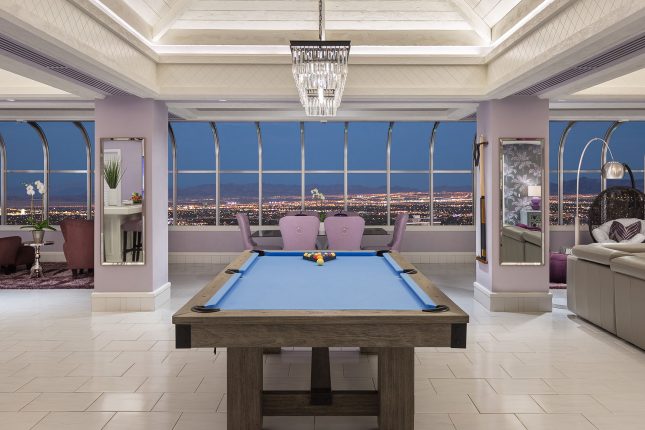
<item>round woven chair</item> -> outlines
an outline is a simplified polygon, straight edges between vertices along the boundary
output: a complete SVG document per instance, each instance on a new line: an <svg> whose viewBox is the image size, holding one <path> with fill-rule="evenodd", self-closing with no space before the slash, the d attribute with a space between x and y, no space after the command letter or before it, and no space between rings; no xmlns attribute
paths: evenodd
<svg viewBox="0 0 645 430"><path fill-rule="evenodd" d="M645 194L635 188L622 186L614 186L603 191L595 198L590 207L588 215L588 222L590 234L591 232L606 222L613 220L624 218L630 218L645 219ZM591 233L594 242L596 240Z"/></svg>

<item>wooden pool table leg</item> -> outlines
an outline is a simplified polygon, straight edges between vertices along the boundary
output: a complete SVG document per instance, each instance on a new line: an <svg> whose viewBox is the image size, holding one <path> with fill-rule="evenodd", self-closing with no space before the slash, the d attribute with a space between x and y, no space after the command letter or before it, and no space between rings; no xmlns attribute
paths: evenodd
<svg viewBox="0 0 645 430"><path fill-rule="evenodd" d="M262 348L244 348L236 347L227 349L227 430L262 430L262 401L263 379L263 361Z"/></svg>
<svg viewBox="0 0 645 430"><path fill-rule="evenodd" d="M414 430L414 348L405 348L378 348L378 384L379 406L379 430Z"/></svg>

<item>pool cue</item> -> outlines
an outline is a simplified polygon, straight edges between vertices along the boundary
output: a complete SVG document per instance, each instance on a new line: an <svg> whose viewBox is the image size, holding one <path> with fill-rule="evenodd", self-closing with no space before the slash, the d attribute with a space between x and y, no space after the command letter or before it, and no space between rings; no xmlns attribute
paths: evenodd
<svg viewBox="0 0 645 430"><path fill-rule="evenodd" d="M479 140L475 143L476 149L476 155L475 160L479 170L479 191L480 229L480 253L477 260L485 264L487 263L487 243L486 220L485 176L485 156L483 148L487 143L484 139L483 135L480 135Z"/></svg>

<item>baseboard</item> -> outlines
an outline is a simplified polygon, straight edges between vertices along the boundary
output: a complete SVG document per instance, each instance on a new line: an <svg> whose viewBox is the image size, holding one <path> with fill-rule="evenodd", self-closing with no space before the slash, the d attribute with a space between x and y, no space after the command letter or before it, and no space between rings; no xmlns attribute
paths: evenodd
<svg viewBox="0 0 645 430"><path fill-rule="evenodd" d="M474 299L488 310L494 312L552 312L552 294L549 292L492 292L477 282L474 282Z"/></svg>
<svg viewBox="0 0 645 430"><path fill-rule="evenodd" d="M171 283L168 282L151 292L93 292L91 298L92 312L127 312L154 311L167 302L170 298Z"/></svg>
<svg viewBox="0 0 645 430"><path fill-rule="evenodd" d="M168 261L172 264L228 264L240 255L239 253L221 252L170 252ZM401 254L412 263L442 263L446 264L455 263L470 263L474 262L475 254L472 252L402 252Z"/></svg>

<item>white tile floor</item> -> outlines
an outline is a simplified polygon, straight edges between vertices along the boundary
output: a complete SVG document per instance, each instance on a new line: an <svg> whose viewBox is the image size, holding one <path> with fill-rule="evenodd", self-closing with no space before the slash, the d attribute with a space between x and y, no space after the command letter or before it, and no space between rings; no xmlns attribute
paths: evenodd
<svg viewBox="0 0 645 430"><path fill-rule="evenodd" d="M223 266L195 265L175 265L171 266L172 299L166 308L153 313L89 313L90 291L0 291L0 429L73 430L153 429L157 430L226 429L226 354L223 350L214 355L208 350L174 350L174 329L170 322L171 315ZM571 430L645 430L645 353L568 313L559 303L552 314L489 313L472 301L472 265L418 265L432 279L471 316L467 349L419 348L416 355L416 430ZM266 358L265 387L272 389L305 389L308 384L308 353L294 350ZM334 351L332 358L333 385L338 388L372 389L375 385L375 358L352 351ZM274 430L364 430L377 428L374 417L338 418L274 417L265 419L264 428Z"/></svg>

